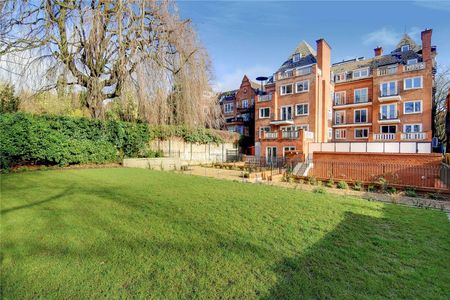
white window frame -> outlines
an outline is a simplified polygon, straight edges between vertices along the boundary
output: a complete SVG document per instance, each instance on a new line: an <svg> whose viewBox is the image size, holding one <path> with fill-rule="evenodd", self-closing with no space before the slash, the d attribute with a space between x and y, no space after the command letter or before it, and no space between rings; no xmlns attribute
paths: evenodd
<svg viewBox="0 0 450 300"><path fill-rule="evenodd" d="M328 128L328 140L331 140L333 136L333 132L332 128Z"/></svg>
<svg viewBox="0 0 450 300"><path fill-rule="evenodd" d="M300 104L296 104L295 107L295 116L305 116L309 115L309 103L298 103ZM299 106L306 106L307 108L307 113L300 114L296 113L298 112L297 107ZM304 112L304 109L303 110Z"/></svg>
<svg viewBox="0 0 450 300"><path fill-rule="evenodd" d="M401 48L401 52L409 51L410 49L410 45L408 44L404 44L406 45L402 45ZM405 47L406 49L407 50L404 49Z"/></svg>
<svg viewBox="0 0 450 300"><path fill-rule="evenodd" d="M346 104L346 91L338 91L340 92L335 92L334 95L334 104L337 105L342 105ZM341 104L337 104L336 102L337 98L336 96L339 95L343 95L341 99L343 103Z"/></svg>
<svg viewBox="0 0 450 300"><path fill-rule="evenodd" d="M244 99L243 101L242 99L242 108L248 108L249 106L249 100L248 99ZM245 106L244 104L245 102Z"/></svg>
<svg viewBox="0 0 450 300"><path fill-rule="evenodd" d="M338 140L346 139L346 129L335 129L335 139L340 139ZM338 132L340 133L339 136L338 137ZM341 133L344 133L343 136Z"/></svg>
<svg viewBox="0 0 450 300"><path fill-rule="evenodd" d="M367 139L369 136L369 128L355 128L354 131L354 138L357 139ZM358 137L356 136L356 132L360 130L363 131L367 131L367 136L363 137Z"/></svg>
<svg viewBox="0 0 450 300"><path fill-rule="evenodd" d="M294 113L293 109L294 111L294 106L292 105L283 105L285 106L280 106L280 114L279 116L281 120L283 113L283 108L291 108L291 116L292 118L290 119L285 119L287 120L291 120L293 119L295 111Z"/></svg>
<svg viewBox="0 0 450 300"><path fill-rule="evenodd" d="M295 151L296 149L296 147L294 146L283 146L283 157L285 157L286 150L287 151ZM285 149L288 148L287 150Z"/></svg>
<svg viewBox="0 0 450 300"><path fill-rule="evenodd" d="M335 111L335 124L338 125L342 124L346 124L346 112L345 110L341 110L339 111ZM338 114L343 114L343 122L341 123L337 123L336 120L338 120Z"/></svg>
<svg viewBox="0 0 450 300"><path fill-rule="evenodd" d="M259 137L261 138L263 136L263 132L269 132L270 130L270 126L261 126L259 129ZM264 130L267 129L269 130Z"/></svg>
<svg viewBox="0 0 450 300"><path fill-rule="evenodd" d="M260 108L259 109L259 118L261 119L265 119L270 118L271 110L271 108L269 107L262 107ZM265 110L268 109L269 111L268 116L262 116L261 112L264 110Z"/></svg>
<svg viewBox="0 0 450 300"><path fill-rule="evenodd" d="M368 88L358 88L360 89L355 89L354 92L354 103L365 103L369 102L369 97ZM356 102L356 92L359 91L364 91L362 90L366 90L366 101L364 101Z"/></svg>
<svg viewBox="0 0 450 300"><path fill-rule="evenodd" d="M280 95L289 95L293 94L294 90L293 84L288 84L280 86ZM284 93L283 90L284 87L288 87L286 86L291 86L291 92L289 93Z"/></svg>
<svg viewBox="0 0 450 300"><path fill-rule="evenodd" d="M335 82L342 82L346 80L346 74L344 73L338 73L336 74L335 75ZM342 75L342 79L336 79L341 77Z"/></svg>
<svg viewBox="0 0 450 300"><path fill-rule="evenodd" d="M398 108L397 103L390 103L388 104L384 104L380 105L380 118L382 113L383 107L388 107L395 106L394 111L396 118L393 119L400 118L399 117L398 112ZM389 117L389 115L387 119L381 119L384 120L393 120Z"/></svg>
<svg viewBox="0 0 450 300"><path fill-rule="evenodd" d="M369 68L359 68L361 69L354 70L352 73L352 78L355 79L360 78L364 78L369 77ZM361 73L364 71L368 72L367 73L367 75L362 76ZM355 74L359 74L358 76L355 76Z"/></svg>
<svg viewBox="0 0 450 300"><path fill-rule="evenodd" d="M303 129L305 131L309 131L309 124L301 124L296 126L295 125L295 130L298 131L299 129Z"/></svg>
<svg viewBox="0 0 450 300"><path fill-rule="evenodd" d="M362 108L364 109L355 109L353 115L354 116L353 120L355 124L361 124L368 123L368 109L366 108ZM358 111L366 111L366 121L364 122L356 122L356 112Z"/></svg>
<svg viewBox="0 0 450 300"><path fill-rule="evenodd" d="M389 81L380 83L380 96L383 97L387 97L391 96L398 95L398 82L396 80L393 80ZM389 84L391 83L394 82L395 84L395 93L391 95L390 93L389 95ZM387 84L388 86L388 90L387 88L388 94L384 95L382 93L384 84Z"/></svg>
<svg viewBox="0 0 450 300"><path fill-rule="evenodd" d="M225 103L224 106L224 112L226 113L230 113L234 111L234 107L233 102L228 102L230 103Z"/></svg>
<svg viewBox="0 0 450 300"><path fill-rule="evenodd" d="M308 80L302 80L304 81L299 81L295 83L295 92L298 93L302 93L307 92L309 91L310 81ZM307 82L307 89L304 89L301 91L298 90L298 84L303 84L303 87L305 82Z"/></svg>
<svg viewBox="0 0 450 300"><path fill-rule="evenodd" d="M416 77L405 78L403 82L404 82L404 90L408 90L419 89L423 88L423 76L414 76ZM414 83L414 79L417 79L415 78L420 78L420 85L419 87L415 87L413 84ZM406 86L406 82L407 80L411 80L412 83L412 87L408 88Z"/></svg>
<svg viewBox="0 0 450 300"><path fill-rule="evenodd" d="M419 114L423 112L423 101L421 100L413 100L409 101L405 101L403 104L403 114L407 115L412 114ZM409 103L413 103L413 112L406 112L406 104ZM415 103L416 103L419 102L420 104L420 111L415 111Z"/></svg>
<svg viewBox="0 0 450 300"><path fill-rule="evenodd" d="M296 53L293 55L293 59L292 59L294 63L300 61L301 57L301 53Z"/></svg>
<svg viewBox="0 0 450 300"><path fill-rule="evenodd" d="M412 59L408 59L407 61L407 65L411 65L416 64L418 63L418 59L416 58Z"/></svg>
<svg viewBox="0 0 450 300"><path fill-rule="evenodd" d="M403 127L403 133L414 133L423 132L423 128L422 123L407 123L409 124L404 124ZM407 126L411 126L412 128L417 125L419 125L419 131L416 132L416 131L407 132L406 129Z"/></svg>
<svg viewBox="0 0 450 300"><path fill-rule="evenodd" d="M395 127L395 133L399 132L398 131L397 125L392 125L388 124L390 125L380 125L380 133L383 133L382 130L383 127Z"/></svg>

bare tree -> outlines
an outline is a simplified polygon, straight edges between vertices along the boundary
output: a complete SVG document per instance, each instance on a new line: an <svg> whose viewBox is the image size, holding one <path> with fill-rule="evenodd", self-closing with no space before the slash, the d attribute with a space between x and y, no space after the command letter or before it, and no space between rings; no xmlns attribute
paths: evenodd
<svg viewBox="0 0 450 300"><path fill-rule="evenodd" d="M157 113L158 123L202 123L206 121L204 113L197 113L205 91L209 88L209 74L206 51L198 47L198 42L188 20L179 19L175 6L167 0L157 1L133 0L60 0L31 1L25 0L0 0L0 7L2 14L0 21L0 56L8 54L33 50L33 59L31 63L26 63L25 68L29 70L31 64L46 61L46 76L52 78L41 88L49 90L61 85L76 86L86 91L85 104L93 118L103 117L105 103L122 98L129 99L130 91L132 95L141 95L136 101L139 113L149 119L149 107L152 113ZM145 93L144 85L149 82L155 83L150 93ZM153 111L156 106L160 113Z"/></svg>
<svg viewBox="0 0 450 300"><path fill-rule="evenodd" d="M445 131L447 110L446 105L446 99L448 91L450 87L450 67L448 66L440 65L437 70L438 70L435 76L434 95L433 110L433 114L434 132L441 142L446 143L446 136Z"/></svg>

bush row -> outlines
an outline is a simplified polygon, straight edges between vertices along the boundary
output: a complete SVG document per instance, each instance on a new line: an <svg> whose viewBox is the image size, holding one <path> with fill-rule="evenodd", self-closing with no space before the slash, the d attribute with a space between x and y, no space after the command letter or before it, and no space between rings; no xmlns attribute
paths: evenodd
<svg viewBox="0 0 450 300"><path fill-rule="evenodd" d="M220 138L207 129L191 129L180 126L175 127L165 126L160 127L139 123L133 123L118 121L105 121L64 116L34 115L23 113L13 113L11 114L0 114L0 166L3 170L16 165L30 164L63 165L86 163L97 163L116 162L125 157L146 157L153 153L147 147L148 141L155 139L164 139L174 136L183 137L187 142L200 143L221 142Z"/></svg>

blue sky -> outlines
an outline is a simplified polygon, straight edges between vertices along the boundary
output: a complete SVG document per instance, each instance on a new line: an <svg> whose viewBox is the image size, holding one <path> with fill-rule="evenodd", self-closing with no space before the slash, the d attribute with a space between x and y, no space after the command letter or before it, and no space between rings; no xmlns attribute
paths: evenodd
<svg viewBox="0 0 450 300"><path fill-rule="evenodd" d="M438 63L450 66L450 1L379 1L375 2L363 1L355 2L319 1L192 1L178 1L179 12L183 18L190 18L211 58L214 77L213 81L214 87L217 91L237 88L245 73L252 79L261 75L271 75L285 60L301 40L305 40L314 47L316 39L324 37L332 47L332 62L362 56L368 57L373 56L373 49L379 44L387 51L391 51L404 32L408 33L420 44L420 31L426 28L433 28L432 44L438 47Z"/></svg>

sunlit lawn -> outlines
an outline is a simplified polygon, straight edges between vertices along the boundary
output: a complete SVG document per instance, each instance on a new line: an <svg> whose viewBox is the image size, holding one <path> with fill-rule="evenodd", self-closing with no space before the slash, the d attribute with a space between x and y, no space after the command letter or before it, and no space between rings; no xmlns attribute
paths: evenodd
<svg viewBox="0 0 450 300"><path fill-rule="evenodd" d="M80 299L113 298L167 298L171 299L256 298L286 299L291 298L426 298L431 299L448 298L450 294L450 223L443 212L410 208L336 196L316 194L267 186L217 180L158 171L119 169L102 169L48 171L1 175L1 286L3 299L46 298Z"/></svg>

